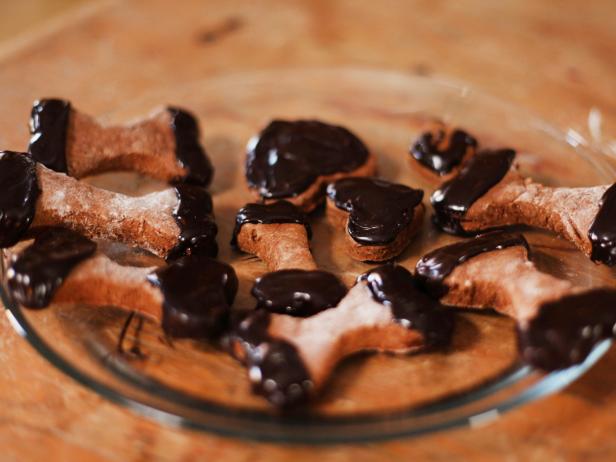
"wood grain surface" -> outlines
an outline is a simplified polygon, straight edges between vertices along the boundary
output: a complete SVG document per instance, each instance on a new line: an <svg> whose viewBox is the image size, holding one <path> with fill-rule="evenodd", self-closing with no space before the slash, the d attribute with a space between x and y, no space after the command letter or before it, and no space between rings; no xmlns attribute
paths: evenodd
<svg viewBox="0 0 616 462"><path fill-rule="evenodd" d="M4 149L24 150L28 134L25 122L31 101L43 95L61 95L79 103L79 108L100 115L157 87L242 70L354 65L387 69L464 81L483 91L514 102L543 117L612 149L616 131L616 39L615 6L611 0L589 2L467 1L286 1L261 0L253 2L223 0L170 2L165 0L97 2L0 46L0 146ZM495 422L479 428L454 430L423 437L375 444L310 447L255 443L163 427L110 403L71 381L44 361L13 330L5 317L0 317L0 356L3 366L0 375L0 444L2 460L103 460L124 461L155 460L336 460L609 460L616 457L616 390L616 349L607 354L593 370L562 393L511 412ZM590 109L601 115L603 132L587 129Z"/></svg>

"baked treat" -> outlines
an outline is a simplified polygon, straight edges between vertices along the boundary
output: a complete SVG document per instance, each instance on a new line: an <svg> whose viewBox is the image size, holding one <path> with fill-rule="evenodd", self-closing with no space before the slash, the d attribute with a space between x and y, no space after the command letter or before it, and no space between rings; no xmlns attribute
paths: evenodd
<svg viewBox="0 0 616 462"><path fill-rule="evenodd" d="M329 184L327 190L327 217L331 225L345 232L344 244L346 252L355 260L378 262L388 260L400 254L408 245L421 226L425 208L422 202L423 191L373 178L345 178Z"/></svg>
<svg viewBox="0 0 616 462"><path fill-rule="evenodd" d="M251 292L257 301L256 309L264 309L270 312L300 317L307 317L329 308L335 307L346 294L348 290L338 277L329 272L318 270L285 269L268 273L256 279Z"/></svg>
<svg viewBox="0 0 616 462"><path fill-rule="evenodd" d="M385 351L395 353L404 353L447 344L453 331L452 313L417 288L413 276L401 266L386 265L372 270L362 276L335 308L327 309L309 317L298 317L272 313L263 309L255 310L239 323L227 339L228 345L235 357L242 361L250 371L249 376L255 392L263 394L273 405L287 407L303 403L322 389L337 363L343 358L360 351Z"/></svg>
<svg viewBox="0 0 616 462"><path fill-rule="evenodd" d="M268 202L280 199L285 199L295 204L305 212L310 212L323 202L325 185L340 178L354 176L370 176L375 174L376 168L375 160L361 140L345 128L313 120L284 121L275 119L256 137L249 142L246 166L246 176L248 184L256 197Z"/></svg>
<svg viewBox="0 0 616 462"><path fill-rule="evenodd" d="M412 161L418 163L423 167L438 175L443 176L450 174L476 153L478 144L476 139L466 132L458 128L451 127L439 120L434 120L424 126L424 131L410 147L410 153Z"/></svg>
<svg viewBox="0 0 616 462"><path fill-rule="evenodd" d="M440 298L442 303L452 306L484 308L492 308L515 319L518 325L519 350L524 360L537 367L548 370L560 369L583 361L598 342L613 336L616 323L616 291L612 288L578 288L568 281L559 279L538 270L529 259L528 244L522 235L497 232L483 235L473 239L436 249L420 259L416 268L417 277L427 289Z"/></svg>
<svg viewBox="0 0 616 462"><path fill-rule="evenodd" d="M33 243L11 258L7 271L7 286L10 293L18 302L29 308L43 308L52 303L76 303L97 306L113 306L138 312L160 323L166 334L176 337L210 338L219 335L227 326L231 305L237 292L238 281L233 268L226 264L204 257L193 256L180 258L169 265L158 268L152 267L136 267L120 265L98 251L95 243L73 231L62 228L48 228L38 232Z"/></svg>
<svg viewBox="0 0 616 462"><path fill-rule="evenodd" d="M78 178L110 171L133 171L168 182L186 182L206 186L211 182L213 171L211 163L199 141L200 133L197 119L186 110L174 107L168 107L153 114L148 118L127 126L102 126L93 118L76 110L69 101L60 99L42 99L34 103L31 114L30 125L31 136L29 150L35 160L51 169Z"/></svg>
<svg viewBox="0 0 616 462"><path fill-rule="evenodd" d="M514 162L515 152L511 150L483 151L471 159L456 177L445 183L433 193L431 200L435 211L435 223L445 231L458 234L473 233L514 225L528 225L552 231L571 242L595 261L612 266L616 263L616 186L601 186L578 188L550 187L542 185L520 175Z"/></svg>
<svg viewBox="0 0 616 462"><path fill-rule="evenodd" d="M28 229L45 226L63 226L74 230L90 238L99 238L117 241L145 249L161 257L172 259L188 254L200 254L212 257L216 256L218 248L216 242L217 227L214 221L211 196L203 187L186 184L180 184L173 188L139 197L130 197L94 187L61 173L55 172L34 161L28 153L0 152L0 189L3 193L0 203L0 242L3 247L8 247L24 236Z"/></svg>
<svg viewBox="0 0 616 462"><path fill-rule="evenodd" d="M244 252L255 255L264 261L270 271L294 268L308 270L316 269L316 264L310 251L309 242L312 232L307 216L297 207L288 201L282 200L268 204L262 204L252 203L248 204L238 211L231 242L232 246Z"/></svg>

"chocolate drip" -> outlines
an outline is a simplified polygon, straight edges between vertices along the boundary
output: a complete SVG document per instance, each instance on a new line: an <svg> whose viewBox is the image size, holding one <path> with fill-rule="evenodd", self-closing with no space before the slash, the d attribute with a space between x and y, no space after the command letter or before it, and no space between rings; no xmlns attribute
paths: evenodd
<svg viewBox="0 0 616 462"><path fill-rule="evenodd" d="M176 146L176 155L183 167L187 169L187 174L183 181L194 184L206 187L210 184L213 174L213 168L207 155L199 140L200 136L200 132L197 120L192 114L185 110L174 107L167 108L171 116L171 127L174 133Z"/></svg>
<svg viewBox="0 0 616 462"><path fill-rule="evenodd" d="M421 202L423 198L423 191L410 188L406 186L372 178L358 178L345 178L330 184L327 189L327 195L339 209L349 212L348 232L355 241L365 245L385 245L393 242L401 231L411 223L414 217L414 210Z"/></svg>
<svg viewBox="0 0 616 462"><path fill-rule="evenodd" d="M427 346L438 346L448 344L452 336L454 325L454 319L452 313L444 308L438 301L430 297L420 289L418 282L408 270L401 266L388 264L378 267L361 275L357 280L366 282L374 299L380 303L391 306L393 316L400 324L409 329L414 329L421 332Z"/></svg>
<svg viewBox="0 0 616 462"><path fill-rule="evenodd" d="M36 172L36 164L29 154L9 151L0 151L0 248L9 247L17 243L28 229L34 217L37 200L40 194Z"/></svg>
<svg viewBox="0 0 616 462"><path fill-rule="evenodd" d="M168 335L176 337L211 338L220 334L227 328L230 317L230 307L234 300L238 289L238 280L235 272L232 267L224 263L202 256L181 257L169 265L156 270L148 276L148 281L161 290L164 299L163 306L162 327Z"/></svg>
<svg viewBox="0 0 616 462"><path fill-rule="evenodd" d="M439 298L445 295L448 289L444 281L457 266L480 254L515 246L524 246L529 252L529 247L525 237L518 233L498 232L492 232L475 238L438 248L422 257L416 265L416 276L419 282L431 293Z"/></svg>
<svg viewBox="0 0 616 462"><path fill-rule="evenodd" d="M216 237L218 229L213 217L213 203L210 195L203 187L186 184L176 185L176 191L178 199L178 204L173 214L180 231L177 245L168 253L167 260L173 260L185 255L201 255L211 257L216 257L218 252Z"/></svg>
<svg viewBox="0 0 616 462"><path fill-rule="evenodd" d="M594 221L589 230L588 235L590 241L592 245L591 260L601 262L610 266L616 265L616 182L604 194L601 200L600 208Z"/></svg>
<svg viewBox="0 0 616 462"><path fill-rule="evenodd" d="M260 134L254 146L249 147L246 165L246 176L250 187L258 189L260 196L267 198L281 198L297 196L311 186L319 176L331 175L335 173L350 172L365 164L368 157L368 150L361 140L345 128L316 121L291 121L274 120Z"/></svg>
<svg viewBox="0 0 616 462"><path fill-rule="evenodd" d="M458 175L445 183L432 194L431 200L435 213L434 218L435 224L448 233L457 234L465 234L461 220L473 203L487 193L491 188L499 183L510 169L515 157L515 151L508 149L494 151L481 151L468 161Z"/></svg>
<svg viewBox="0 0 616 462"><path fill-rule="evenodd" d="M35 102L31 111L30 126L31 137L29 147L29 151L34 159L52 170L64 173L68 172L67 167L66 150L68 126L72 109L70 101L59 99L42 99Z"/></svg>
<svg viewBox="0 0 616 462"><path fill-rule="evenodd" d="M283 223L300 224L305 226L309 240L312 235L311 227L305 214L297 207L293 204L285 200L281 200L271 204L267 204L249 203L238 211L236 218L236 223L233 231L231 243L232 246L237 246L237 237L243 225L248 223L253 224L264 224Z"/></svg>
<svg viewBox="0 0 616 462"><path fill-rule="evenodd" d="M242 353L240 358L249 370L254 392L262 395L273 404L280 407L292 407L307 401L313 388L313 384L308 371L296 348L289 342L271 337L268 332L270 321L270 313L264 310L258 310L251 313L237 325L230 336L231 345L239 341Z"/></svg>
<svg viewBox="0 0 616 462"><path fill-rule="evenodd" d="M447 140L447 134L445 130L439 129L436 133L430 132L423 133L411 148L411 155L422 164L442 176L452 171L452 169L460 164L469 150L475 151L477 144L476 139L464 131L460 130L456 130L451 133ZM446 141L446 146L443 150L439 147Z"/></svg>
<svg viewBox="0 0 616 462"><path fill-rule="evenodd" d="M333 274L325 271L290 269L271 272L257 279L250 293L257 299L257 308L262 308L270 312L280 313L300 317L308 317L328 308L335 307L347 292L345 285Z"/></svg>
<svg viewBox="0 0 616 462"><path fill-rule="evenodd" d="M62 228L47 228L36 236L34 243L26 248L13 259L7 271L7 285L10 292L16 301L29 308L42 308L49 305L57 290L63 283L74 267L94 254L97 246L93 241L73 231Z"/></svg>
<svg viewBox="0 0 616 462"><path fill-rule="evenodd" d="M582 362L599 342L604 339L613 337L616 333L616 291L609 289L595 289L583 293L571 295L557 301L546 303L540 308L538 315L529 322L527 326L518 326L518 339L520 352L525 361L537 367L547 370L561 369Z"/></svg>

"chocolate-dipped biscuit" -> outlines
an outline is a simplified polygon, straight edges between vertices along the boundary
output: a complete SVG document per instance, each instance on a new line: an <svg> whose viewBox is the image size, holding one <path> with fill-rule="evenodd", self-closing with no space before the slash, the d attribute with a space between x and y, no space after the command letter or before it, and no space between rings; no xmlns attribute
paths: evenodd
<svg viewBox="0 0 616 462"><path fill-rule="evenodd" d="M374 174L375 170L374 158L360 139L345 128L313 120L290 121L274 120L258 136L249 143L246 165L246 176L249 186L257 196L267 201L286 198L306 212L310 212L322 202L324 185L339 178L350 176L368 176Z"/></svg>
<svg viewBox="0 0 616 462"><path fill-rule="evenodd" d="M232 246L244 252L255 255L264 261L270 271L275 271L285 269L295 269L312 270L317 268L309 247L309 240L311 236L311 229L306 215L295 205L287 201L282 200L267 204L248 204L239 210L236 217L236 222L231 242Z"/></svg>
<svg viewBox="0 0 616 462"><path fill-rule="evenodd" d="M422 203L423 191L373 178L344 178L330 184L327 189L328 203L327 210L329 223L345 232L345 249L352 258L362 261L381 261L388 260L398 255L404 250L421 226L424 212L424 207Z"/></svg>
<svg viewBox="0 0 616 462"><path fill-rule="evenodd" d="M464 166L457 176L446 182L432 194L431 199L435 214L434 221L440 228L447 232L457 234L463 234L466 230L460 222L464 219L469 209L476 201L487 193L490 189L501 181L509 171L515 157L515 151L508 149L494 151L481 151Z"/></svg>
<svg viewBox="0 0 616 462"><path fill-rule="evenodd" d="M257 308L261 308L274 313L278 313L301 317L307 317L329 308L335 307L347 292L346 286L333 274L325 271L317 270L291 270L272 271L257 279L250 293L257 299Z"/></svg>
<svg viewBox="0 0 616 462"><path fill-rule="evenodd" d="M75 267L84 260L90 257L95 253L97 246L93 241L73 231L63 228L47 228L38 234L33 244L24 249L18 256L14 256L7 271L7 285L10 292L17 302L29 308L42 308L49 305L57 290Z"/></svg>
<svg viewBox="0 0 616 462"><path fill-rule="evenodd" d="M473 234L515 225L526 225L552 231L570 242L595 261L609 265L615 264L616 220L610 220L615 200L613 191L608 192L610 185L571 188L545 186L519 174L517 165L513 161L513 151L504 150L496 153L479 153L469 161L458 175L441 186L431 197L435 212L435 223L447 232L462 234Z"/></svg>
<svg viewBox="0 0 616 462"><path fill-rule="evenodd" d="M463 130L446 126L444 123L438 121L432 123L430 127L420 135L416 141L410 146L410 153L412 158L424 167L441 176L447 175L460 165L475 154L478 144L475 138Z"/></svg>
<svg viewBox="0 0 616 462"><path fill-rule="evenodd" d="M260 309L248 314L228 335L227 344L234 356L246 365L255 392L262 394L274 405L284 407L300 404L316 396L324 386L338 363L345 357L361 351L384 351L394 353L405 353L448 343L453 327L452 313L446 310L437 302L429 298L418 289L411 274L403 267L379 267L357 281L335 308L324 310L306 318L273 313Z"/></svg>
<svg viewBox="0 0 616 462"><path fill-rule="evenodd" d="M200 134L197 120L189 111L175 107L168 107L137 123L127 126L102 126L93 118L76 110L68 100L50 98L37 101L33 105L30 121L31 136L29 150L35 160L53 170L78 178L110 171L134 171L158 179L171 182L187 182L207 187L211 181L214 170L199 140Z"/></svg>
<svg viewBox="0 0 616 462"><path fill-rule="evenodd" d="M232 304L238 287L238 281L233 268L224 263L201 256L191 256L183 257L166 266L158 268L120 265L96 250L96 243L70 230L59 228L48 228L36 234L34 243L11 257L7 270L7 287L11 296L28 308L42 308L54 303L84 304L90 306L112 306L137 312L160 323L166 334L176 337L214 338L227 328Z"/></svg>
<svg viewBox="0 0 616 462"><path fill-rule="evenodd" d="M29 155L9 152L0 154L0 161L4 167L0 173L0 191L11 193L0 199L0 246L7 247L24 237L30 228L57 226L69 228L90 238L99 238L118 241L148 250L161 257L171 259L186 255L199 254L212 257L216 256L217 250L216 238L217 228L213 217L211 197L205 189L199 186L183 184L158 192L138 197L131 197L98 188L47 168L33 161Z"/></svg>
<svg viewBox="0 0 616 462"><path fill-rule="evenodd" d="M518 344L523 359L534 366L548 370L558 369L582 362L596 344L602 340L613 336L616 323L616 290L609 288L582 288L537 270L528 257L528 244L520 234L496 232L434 250L418 261L416 270L419 281L441 299L442 303L450 306L492 308L515 319L518 326Z"/></svg>

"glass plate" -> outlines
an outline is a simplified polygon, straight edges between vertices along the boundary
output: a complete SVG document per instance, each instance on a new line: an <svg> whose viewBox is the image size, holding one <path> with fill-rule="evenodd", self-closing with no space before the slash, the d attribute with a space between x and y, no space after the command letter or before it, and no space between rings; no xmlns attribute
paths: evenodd
<svg viewBox="0 0 616 462"><path fill-rule="evenodd" d="M547 375L518 363L513 322L490 312L460 311L456 333L450 349L410 355L356 355L341 364L319 400L303 411L281 415L251 393L245 370L228 355L202 342L166 339L156 324L111 307L55 306L42 310L25 310L12 301L4 289L0 291L13 326L53 365L100 395L165 423L253 439L309 443L364 441L420 434L457 426L483 424L498 417L502 412L565 387L591 367L608 350L609 340L599 345L583 364ZM250 309L253 305L249 293L254 278L266 270L259 260L233 251L228 244L237 209L251 199L242 176L246 140L273 118L317 118L350 127L376 152L381 177L425 189L426 201L440 181L409 161L408 144L418 135L421 123L434 116L471 131L484 147L511 146L518 150L523 171L548 184L579 186L613 182L614 172L600 153L542 121L513 106L460 85L397 73L362 69L309 69L233 74L166 88L125 104L104 120L118 123L141 117L162 104L182 105L194 112L201 120L204 144L217 170L212 188L219 230L220 258L234 265L241 281L235 309ZM593 264L568 244L545 232L525 231L541 269L585 286L613 284L615 271ZM343 236L329 228L321 210L313 215L313 252L320 267L335 272L348 282L371 266L350 260L339 247ZM422 232L397 261L410 268L428 250L457 239L437 232L427 216ZM107 174L88 180L95 184L129 194L142 194L165 186L133 174ZM153 257L128 251L114 244L103 248L116 259L137 264L151 263Z"/></svg>

